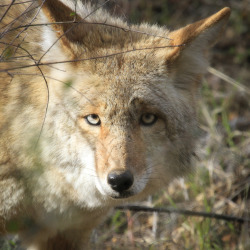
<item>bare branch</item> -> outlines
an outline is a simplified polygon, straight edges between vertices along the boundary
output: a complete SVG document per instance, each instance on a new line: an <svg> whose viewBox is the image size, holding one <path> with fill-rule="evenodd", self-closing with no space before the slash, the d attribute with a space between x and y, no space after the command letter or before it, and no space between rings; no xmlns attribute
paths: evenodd
<svg viewBox="0 0 250 250"><path fill-rule="evenodd" d="M41 128L36 144L36 146L37 146L42 133L43 128L45 123L47 113L49 104L49 98L50 94L47 80L42 70L38 64L37 66L38 70L40 71L41 75L43 78L44 79L47 91L47 101L46 105L45 112ZM36 65L36 61L35 59L31 54L29 51L24 48L20 46L20 43L19 45L15 46L17 45L10 45L17 48L15 49L17 50L19 48L23 50L26 54L27 52L28 57L30 57L35 63Z"/></svg>
<svg viewBox="0 0 250 250"><path fill-rule="evenodd" d="M15 0L11 0L13 1L11 2L6 10L3 15L0 19L0 22L3 20L6 15L13 4L14 4Z"/></svg>
<svg viewBox="0 0 250 250"><path fill-rule="evenodd" d="M75 17L73 23L74 25L72 26L58 38L56 40L47 50L40 58L37 63L39 64L44 56L48 53L53 46L64 36L80 23L76 22L75 21ZM103 6L108 2L111 0L108 0L106 1L91 12L83 19L85 19L91 15ZM76 6L75 7L76 9Z"/></svg>
<svg viewBox="0 0 250 250"><path fill-rule="evenodd" d="M45 1L46 0L43 0L43 1L37 12L29 23L26 28L25 28L17 34L15 38L11 41L2 53L0 57L0 59L2 58L4 51L10 47L19 36L20 38L20 35L28 29L29 26L30 28L30 24L32 24L36 18L40 11L42 6ZM31 10L27 10L23 12L22 15L21 15L11 22L12 23L14 22L23 15L30 11ZM4 36L6 33L8 32L4 32ZM33 5L31 3L31 5L29 7ZM28 7L27 9L29 9Z"/></svg>
<svg viewBox="0 0 250 250"><path fill-rule="evenodd" d="M26 25L21 25L15 28L7 30L10 32L17 30L15 29L23 28L28 26L29 27L44 26L48 26L57 24L79 24L96 25L100 25L109 27L123 30L125 32L132 32L146 35L158 38L160 38L168 40L174 40L165 36L156 35L149 33L129 28L122 27L115 25L110 24L101 22L89 22L87 23L83 21L77 21L73 20L74 21L51 22L45 23L41 23Z"/></svg>
<svg viewBox="0 0 250 250"><path fill-rule="evenodd" d="M27 3L32 2L32 0L27 0L29 1L26 1L14 3L11 5L17 5ZM0 8L9 6L9 4L3 4L5 5L0 5Z"/></svg>
<svg viewBox="0 0 250 250"><path fill-rule="evenodd" d="M123 210L138 211L149 212L168 213L182 214L183 215L200 217L217 219L220 220L231 221L240 222L238 223L250 222L250 219L246 218L237 217L233 216L220 214L204 212L199 212L182 209L168 208L156 208L144 206L128 205L123 205L125 206L120 206L116 207L116 209Z"/></svg>
<svg viewBox="0 0 250 250"><path fill-rule="evenodd" d="M13 67L1 70L0 71L1 72L5 72L18 69L27 68L37 66L45 66L55 64L59 64L75 62L79 62L84 61L101 59L119 55L127 53L131 53L131 52L147 50L161 49L165 48L178 47L185 46L185 44L181 44L179 45L172 45L160 46L141 48L128 50L110 54L93 57L86 58L80 59L70 60L58 61L42 63L38 63L30 65L25 65L17 67Z"/></svg>

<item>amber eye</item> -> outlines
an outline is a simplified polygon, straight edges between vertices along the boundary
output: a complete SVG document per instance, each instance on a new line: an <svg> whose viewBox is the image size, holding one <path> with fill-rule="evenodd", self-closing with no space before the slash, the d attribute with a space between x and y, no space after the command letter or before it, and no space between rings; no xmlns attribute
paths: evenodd
<svg viewBox="0 0 250 250"><path fill-rule="evenodd" d="M150 126L154 124L157 120L157 116L153 114L149 113L145 113L147 114L143 114L141 117L140 121L142 125L146 126Z"/></svg>
<svg viewBox="0 0 250 250"><path fill-rule="evenodd" d="M101 121L98 115L94 114L89 114L91 115L88 115L84 117L86 120L90 125L97 126L101 124Z"/></svg>

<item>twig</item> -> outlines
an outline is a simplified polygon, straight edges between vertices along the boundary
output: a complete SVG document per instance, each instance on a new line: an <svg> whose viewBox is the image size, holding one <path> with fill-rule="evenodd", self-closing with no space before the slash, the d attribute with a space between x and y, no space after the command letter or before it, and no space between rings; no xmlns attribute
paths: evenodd
<svg viewBox="0 0 250 250"><path fill-rule="evenodd" d="M12 47L12 45L16 39L20 37L21 34L25 32L28 28L30 26L26 26L23 30L19 32L13 40L8 45L3 51L0 57L1 60L2 57L5 50L6 52L6 48L7 50L11 45ZM19 18L30 11L32 10L27 10L32 6L33 2L22 14L10 23L7 25L12 25L14 22L18 20L18 18ZM43 0L42 4L35 15L34 16L30 22L29 25L33 23L40 11L42 6L43 5L45 0ZM7 33L5 31L2 37ZM3 29L6 25L3 27L2 27ZM2 35L1 32L0 34Z"/></svg>
<svg viewBox="0 0 250 250"><path fill-rule="evenodd" d="M40 63L43 58L50 50L59 40L69 32L75 27L79 25L79 23L75 22L75 18L74 16L73 26L72 26L56 39L53 43L40 58L37 63L38 64ZM95 9L85 17L84 17L83 21L88 17L91 15L103 6L108 2L111 0L106 0L106 1Z"/></svg>
<svg viewBox="0 0 250 250"><path fill-rule="evenodd" d="M28 1L13 3L12 5L17 5L27 3L32 2L32 0L28 0ZM9 4L2 4L4 5L0 5L0 8L9 6Z"/></svg>
<svg viewBox="0 0 250 250"><path fill-rule="evenodd" d="M149 212L168 213L182 214L183 215L201 217L210 218L219 219L217 220L233 221L240 222L238 223L250 222L250 219L246 218L237 217L233 216L220 214L204 212L200 212L187 210L183 209L167 208L156 208L144 206L129 205L125 205L123 206L119 206L114 209L124 210L137 211Z"/></svg>
<svg viewBox="0 0 250 250"><path fill-rule="evenodd" d="M42 63L35 63L35 64L19 66L0 70L0 72L5 72L18 69L41 66L45 66L55 64L71 63L83 61L94 60L106 58L115 56L127 53L129 53L137 51L150 50L161 49L165 48L178 47L185 46L185 44L181 44L179 45L172 45L160 46L141 48L133 49L110 54L92 57L80 59L70 60L57 61Z"/></svg>
<svg viewBox="0 0 250 250"><path fill-rule="evenodd" d="M47 102L45 110L45 112L41 128L38 138L35 145L36 145L37 148L37 146L42 133L43 128L45 123L47 113L49 104L50 93L47 80L41 68L37 63L36 65L36 61L35 59L31 54L29 51L24 48L20 46L20 44L16 45L11 45L11 46L16 48L16 50L19 48L23 50L23 51L27 53L27 54L35 64L40 72L42 77L43 77L46 87L47 91Z"/></svg>
<svg viewBox="0 0 250 250"><path fill-rule="evenodd" d="M12 30L19 29L20 25L18 27L14 28L11 29L10 27L20 18L25 15L31 12L37 8L37 6L36 6L33 8L30 7L32 6L34 2L33 1L29 1L32 2L27 8L26 10L22 12L22 13L9 23L6 24L1 27L1 31L2 30L7 27L7 30L3 31L5 32L0 32L1 36L1 38L7 33ZM25 27L30 27L31 23L29 24L23 25L26 26L22 28L28 29Z"/></svg>
<svg viewBox="0 0 250 250"><path fill-rule="evenodd" d="M15 0L11 0L13 1L11 2L6 10L3 15L0 19L0 22L3 20L9 10L13 4L14 4Z"/></svg>
<svg viewBox="0 0 250 250"><path fill-rule="evenodd" d="M8 32L11 32L16 30L22 28L29 26L30 27L49 26L59 24L74 24L93 25L98 25L105 26L122 30L125 32L132 32L146 35L151 36L158 38L162 38L168 40L174 40L165 36L156 35L142 31L136 30L129 28L123 27L116 25L110 24L103 22L85 22L84 20L80 21L76 21L74 20L72 21L51 22L43 23L39 23L28 25L21 25L19 26L8 30ZM87 17L83 18L86 19L86 18Z"/></svg>

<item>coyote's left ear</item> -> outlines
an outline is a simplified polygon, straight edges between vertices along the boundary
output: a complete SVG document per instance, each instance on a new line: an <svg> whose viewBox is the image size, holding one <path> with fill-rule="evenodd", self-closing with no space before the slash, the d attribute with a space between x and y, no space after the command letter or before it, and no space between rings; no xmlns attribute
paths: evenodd
<svg viewBox="0 0 250 250"><path fill-rule="evenodd" d="M203 52L206 48L214 44L218 38L227 22L230 15L230 8L226 7L221 10L215 14L207 18L194 23L187 26L178 30L171 32L169 36L172 40L171 45L181 45L181 46L174 48L168 57L168 59L173 60L179 57L183 52L192 53L199 52L199 53Z"/></svg>

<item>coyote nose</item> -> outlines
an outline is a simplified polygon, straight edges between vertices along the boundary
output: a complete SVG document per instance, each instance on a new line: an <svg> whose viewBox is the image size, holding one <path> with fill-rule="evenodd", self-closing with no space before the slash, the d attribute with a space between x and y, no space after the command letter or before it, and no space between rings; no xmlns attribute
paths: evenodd
<svg viewBox="0 0 250 250"><path fill-rule="evenodd" d="M117 191L117 192L121 193L127 190L132 186L134 179L134 178L131 172L129 171L121 172L115 171L110 173L109 173L107 178L108 182L113 190Z"/></svg>

